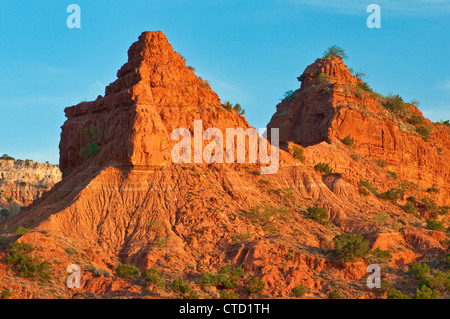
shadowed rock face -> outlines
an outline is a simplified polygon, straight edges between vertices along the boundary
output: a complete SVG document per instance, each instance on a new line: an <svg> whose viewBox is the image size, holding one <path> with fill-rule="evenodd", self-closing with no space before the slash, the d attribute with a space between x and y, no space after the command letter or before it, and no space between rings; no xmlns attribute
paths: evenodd
<svg viewBox="0 0 450 319"><path fill-rule="evenodd" d="M450 205L450 186L448 182L450 178L450 164L447 159L450 151L450 131L448 127L424 119L424 124L432 126L432 132L429 139L425 140L417 134L413 126L404 118L395 116L382 105L384 98L373 95L357 87L361 80L353 76L340 58L322 58L309 65L299 79L302 83L300 89L295 91L292 99L286 100L277 105L277 110L267 127L280 129L280 146L286 150L289 142L304 146L312 146L322 142L339 143L348 135L354 138L355 143L352 147L359 153L366 155L375 160L380 159L386 161L388 168L396 172L399 179L410 181L426 189L435 183L441 191L437 198L442 204ZM423 117L421 113L413 104L407 104L410 113Z"/></svg>
<svg viewBox="0 0 450 319"><path fill-rule="evenodd" d="M385 172L388 167L403 177L403 164L397 167L398 159L387 157L390 152L412 152L416 144L424 147L436 139L433 135L429 142L422 142L420 137L399 131L397 124L384 113L374 97L367 94L355 95L355 85L360 82L352 76L340 60L318 60L302 74L302 87L291 100L278 105L269 127L279 127L285 151L280 151L280 168L276 174L259 175L260 164L174 164L171 159L171 149L176 142L169 138L173 129L183 127L193 133L193 120L202 120L203 128L249 128L245 118L222 107L217 94L188 68L182 57L176 53L161 32L144 32L128 51L129 60L117 73L118 78L106 88L104 97L65 109L67 119L62 128L60 151L61 171L71 172L49 192L21 213L2 224L2 234L9 243L19 238L13 233L20 225L33 230L21 236L20 241L31 243L36 247L35 255L50 262L53 267L54 282L36 285L33 281L20 280L5 262L7 251L0 251L0 284L10 287L17 297L72 297L78 292L65 287L67 265L77 263L83 268L82 292L89 296L113 297L118 295L139 298L147 295L152 286L123 278L98 276L102 269L114 274L119 263L130 263L142 271L154 266L164 272L168 282L182 275L186 282L198 279L206 272L217 272L225 265L242 266L245 273L236 291L248 298L245 282L254 275L266 282L264 296L291 297L291 289L301 284L310 289L312 297L326 297L331 285L339 280L346 285L345 296L353 298L373 298L375 293L364 288L368 261L363 259L342 263L326 254L335 236L343 232L362 234L369 240L372 248L392 249L391 267L400 267L424 256L445 256L444 233L425 229L416 217L403 211L400 206L372 195L361 195L358 180L370 180L381 192L400 185ZM307 217L306 210L310 206L320 206L328 212L330 224L322 225ZM100 152L86 160L80 154L81 148L92 141L99 146ZM335 174L324 175L312 169L319 162L329 162ZM203 297L218 297L217 288L205 289L192 282L195 290ZM424 197L424 191L412 189L397 201L402 206L407 196ZM175 293L168 289L153 291L153 297L173 298ZM354 148L343 146L340 140L351 132L355 139ZM291 154L298 145L309 146L304 149L304 161ZM378 167L371 158L389 158L387 168ZM82 133L88 127L96 127L102 133L91 137ZM406 151L401 141L414 141L410 151ZM384 128L380 147L377 136L379 127ZM446 136L444 129L436 126L435 134ZM419 158L421 153L411 154L411 164ZM448 158L448 146L442 145L442 154ZM380 211L388 215L379 224ZM317 74L329 74L327 81ZM418 207L423 217L429 214ZM448 226L448 216L442 219ZM447 192L443 187L439 196Z"/></svg>

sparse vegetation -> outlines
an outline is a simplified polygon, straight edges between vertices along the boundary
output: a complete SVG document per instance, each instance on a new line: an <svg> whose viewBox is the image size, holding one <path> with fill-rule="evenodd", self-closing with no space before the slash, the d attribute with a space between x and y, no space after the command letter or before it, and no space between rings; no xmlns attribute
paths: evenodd
<svg viewBox="0 0 450 319"><path fill-rule="evenodd" d="M420 280L426 279L426 278L430 276L430 268L427 264L419 262L414 262L409 265L409 272L416 278Z"/></svg>
<svg viewBox="0 0 450 319"><path fill-rule="evenodd" d="M364 239L361 235L357 234L352 234L342 233L342 234L335 236L333 240L335 248L335 252L338 258L343 261L353 261L360 257L364 257L368 255L369 249L369 241Z"/></svg>
<svg viewBox="0 0 450 319"><path fill-rule="evenodd" d="M332 168L329 165L329 163L323 163L321 162L317 164L314 167L315 170L321 172L325 174L325 175L332 174L333 172Z"/></svg>
<svg viewBox="0 0 450 319"><path fill-rule="evenodd" d="M391 288L388 290L387 297L389 299L411 299L408 296L399 290L395 288Z"/></svg>
<svg viewBox="0 0 450 319"><path fill-rule="evenodd" d="M341 291L337 289L332 289L334 290L331 290L328 294L329 299L342 299L343 297Z"/></svg>
<svg viewBox="0 0 450 319"><path fill-rule="evenodd" d="M140 272L138 268L129 264L119 264L117 268L116 269L116 276L121 277L138 277L140 274Z"/></svg>
<svg viewBox="0 0 450 319"><path fill-rule="evenodd" d="M15 161L15 158L10 156L7 154L3 154L0 158L0 160L11 160Z"/></svg>
<svg viewBox="0 0 450 319"><path fill-rule="evenodd" d="M430 219L426 219L426 228L430 230L442 231L446 231L444 223L435 219L428 218Z"/></svg>
<svg viewBox="0 0 450 319"><path fill-rule="evenodd" d="M369 181L364 180L360 180L359 183L360 185L364 187L373 194L376 195L378 195L378 191L376 187L372 185Z"/></svg>
<svg viewBox="0 0 450 319"><path fill-rule="evenodd" d="M389 262L392 260L392 256L390 252L386 250L383 250L378 247L377 248L373 250L370 252L371 256L371 260L375 263L384 263Z"/></svg>
<svg viewBox="0 0 450 319"><path fill-rule="evenodd" d="M32 232L32 230L24 227L23 226L19 226L17 230L13 233L16 235L22 235L26 233Z"/></svg>
<svg viewBox="0 0 450 319"><path fill-rule="evenodd" d="M334 45L330 47L325 51L324 52L324 57L329 59L333 59L334 58L339 57L342 59L348 59L348 55L344 52L346 51L340 47L336 45Z"/></svg>
<svg viewBox="0 0 450 319"><path fill-rule="evenodd" d="M305 158L303 154L304 153L304 149L300 147L294 146L293 151L293 157L299 160L303 163L305 162Z"/></svg>
<svg viewBox="0 0 450 319"><path fill-rule="evenodd" d="M327 221L329 217L328 213L325 209L315 206L311 206L307 208L307 217L319 223L320 224L326 224Z"/></svg>
<svg viewBox="0 0 450 319"><path fill-rule="evenodd" d="M301 285L295 286L297 287L292 288L292 293L293 293L295 297L299 298L303 296L306 292L306 288L305 288L302 283Z"/></svg>
<svg viewBox="0 0 450 319"><path fill-rule="evenodd" d="M385 101L384 104L385 107L395 114L402 116L406 114L407 109L407 105L399 95L393 95L391 94L387 96Z"/></svg>
<svg viewBox="0 0 450 319"><path fill-rule="evenodd" d="M294 95L294 91L292 90L288 90L284 92L283 97L281 100L284 101L289 101L293 99Z"/></svg>
<svg viewBox="0 0 450 319"><path fill-rule="evenodd" d="M398 178L397 174L395 172L391 171L387 171L387 174L391 176L394 180L397 180Z"/></svg>
<svg viewBox="0 0 450 319"><path fill-rule="evenodd" d="M382 168L384 168L386 165L387 164L385 160L381 159L377 159L376 162L376 164Z"/></svg>
<svg viewBox="0 0 450 319"><path fill-rule="evenodd" d="M342 141L345 145L350 146L352 146L354 143L354 139L350 134L346 136L345 136L343 140Z"/></svg>
<svg viewBox="0 0 450 319"><path fill-rule="evenodd" d="M163 288L165 285L165 279L163 274L157 269L153 267L148 269L142 274L142 277L145 281L154 285L157 287Z"/></svg>
<svg viewBox="0 0 450 319"><path fill-rule="evenodd" d="M46 260L41 261L37 258L30 255L35 249L33 245L27 243L15 242L11 246L10 252L7 256L7 263L12 265L14 269L18 272L19 276L24 277L38 277L44 279L51 279L51 268L49 264Z"/></svg>
<svg viewBox="0 0 450 319"><path fill-rule="evenodd" d="M425 140L428 140L429 138L429 136L432 130L430 126L424 125L420 126L418 126L415 128L417 133Z"/></svg>
<svg viewBox="0 0 450 319"><path fill-rule="evenodd" d="M265 282L256 277L252 277L247 280L247 284L248 290L250 294L255 293L259 293L263 291L265 287Z"/></svg>
<svg viewBox="0 0 450 319"><path fill-rule="evenodd" d="M12 297L12 294L10 290L9 289L5 289L1 292L0 297L0 299L8 299Z"/></svg>

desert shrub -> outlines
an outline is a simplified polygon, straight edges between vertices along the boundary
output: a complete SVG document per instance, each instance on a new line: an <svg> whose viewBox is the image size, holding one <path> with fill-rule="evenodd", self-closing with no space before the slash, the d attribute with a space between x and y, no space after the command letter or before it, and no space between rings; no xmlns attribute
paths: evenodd
<svg viewBox="0 0 450 319"><path fill-rule="evenodd" d="M372 93L373 91L367 83L363 81L364 82L358 83L357 87L369 93Z"/></svg>
<svg viewBox="0 0 450 319"><path fill-rule="evenodd" d="M299 160L303 163L304 163L305 159L304 154L303 156L304 150L304 149L300 147L294 146L293 151L293 157Z"/></svg>
<svg viewBox="0 0 450 319"><path fill-rule="evenodd" d="M416 299L442 299L442 298L437 291L432 289L425 285L424 284L421 288L417 288L416 291L416 292L413 298Z"/></svg>
<svg viewBox="0 0 450 319"><path fill-rule="evenodd" d="M265 282L255 277L250 277L247 282L247 286L249 293L259 293L263 291L265 287Z"/></svg>
<svg viewBox="0 0 450 319"><path fill-rule="evenodd" d="M321 162L317 164L314 167L315 170L321 172L325 174L325 175L332 174L333 172L332 168L329 165L329 163L323 163Z"/></svg>
<svg viewBox="0 0 450 319"><path fill-rule="evenodd" d="M399 95L388 95L386 99L384 105L385 107L395 114L400 115L404 115L407 109L407 105Z"/></svg>
<svg viewBox="0 0 450 319"><path fill-rule="evenodd" d="M364 180L360 180L359 183L360 185L364 187L373 194L376 195L378 195L378 192L376 187L372 185L369 181Z"/></svg>
<svg viewBox="0 0 450 319"><path fill-rule="evenodd" d="M429 287L434 290L440 291L441 292L450 291L450 273L446 273L438 271L432 276L426 277L426 278L422 280L419 284L419 288L420 288L424 285L428 286Z"/></svg>
<svg viewBox="0 0 450 319"><path fill-rule="evenodd" d="M7 154L3 154L0 158L0 160L14 160L16 159L12 157Z"/></svg>
<svg viewBox="0 0 450 319"><path fill-rule="evenodd" d="M446 121L441 120L440 123L441 124L445 126L450 126L450 121L448 120L444 120Z"/></svg>
<svg viewBox="0 0 450 319"><path fill-rule="evenodd" d="M163 274L157 269L153 267L148 269L142 274L142 278L147 282L153 284L158 287L162 287L161 288L165 286L165 279Z"/></svg>
<svg viewBox="0 0 450 319"><path fill-rule="evenodd" d="M386 162L385 160L381 159L377 159L376 162L377 165L383 168L385 167L387 163Z"/></svg>
<svg viewBox="0 0 450 319"><path fill-rule="evenodd" d="M221 290L219 294L220 295L220 299L239 299L239 294L235 292L226 290Z"/></svg>
<svg viewBox="0 0 450 319"><path fill-rule="evenodd" d="M5 209L1 209L0 211L0 215L6 217L4 218L8 218L10 215L10 214L9 210L4 208Z"/></svg>
<svg viewBox="0 0 450 319"><path fill-rule="evenodd" d="M401 189L393 188L389 190L378 195L382 199L386 199L391 201L394 202L399 199L403 197L404 191Z"/></svg>
<svg viewBox="0 0 450 319"><path fill-rule="evenodd" d="M116 276L121 277L136 277L140 275L140 272L138 268L129 264L119 264L117 268L116 269Z"/></svg>
<svg viewBox="0 0 450 319"><path fill-rule="evenodd" d="M409 272L416 278L421 280L425 279L430 276L430 268L427 264L419 262L414 262L409 265Z"/></svg>
<svg viewBox="0 0 450 319"><path fill-rule="evenodd" d="M196 71L195 67L188 65L187 68L192 71L195 72Z"/></svg>
<svg viewBox="0 0 450 319"><path fill-rule="evenodd" d="M343 298L342 293L337 289L333 289L335 290L331 290L328 294L329 299L341 299Z"/></svg>
<svg viewBox="0 0 450 319"><path fill-rule="evenodd" d="M391 171L387 171L387 175L388 174L395 180L399 179L398 178L397 174L395 172Z"/></svg>
<svg viewBox="0 0 450 319"><path fill-rule="evenodd" d="M360 193L365 196L367 196L371 193L365 188L361 187L359 190Z"/></svg>
<svg viewBox="0 0 450 319"><path fill-rule="evenodd" d="M342 233L342 234L335 236L333 240L337 257L343 261L351 261L355 260L359 257L364 257L368 254L369 250L369 241L364 239L361 235L356 234L352 234Z"/></svg>
<svg viewBox="0 0 450 319"><path fill-rule="evenodd" d="M425 140L428 140L432 129L428 126L422 125L423 126L418 126L415 128L417 133Z"/></svg>
<svg viewBox="0 0 450 319"><path fill-rule="evenodd" d="M292 289L292 293L293 293L295 297L302 297L306 292L306 288L302 285L304 284L302 284L297 286L293 288Z"/></svg>
<svg viewBox="0 0 450 319"><path fill-rule="evenodd" d="M180 277L176 279L171 283L171 287L172 291L176 292L182 295L185 295L191 292L192 288L189 283L184 283L183 279L184 278Z"/></svg>
<svg viewBox="0 0 450 319"><path fill-rule="evenodd" d="M430 211L439 209L438 208L438 206L433 199L425 197L423 198L420 199L420 200L425 207L425 210Z"/></svg>
<svg viewBox="0 0 450 319"><path fill-rule="evenodd" d="M75 248L71 247L67 247L65 250L68 255L74 255L78 253L78 252Z"/></svg>
<svg viewBox="0 0 450 319"><path fill-rule="evenodd" d="M345 136L343 140L342 140L344 144L348 146L352 146L354 143L354 139L350 134L346 136Z"/></svg>
<svg viewBox="0 0 450 319"><path fill-rule="evenodd" d="M1 292L0 297L0 299L7 299L11 298L12 294L10 290L9 289L5 289Z"/></svg>
<svg viewBox="0 0 450 319"><path fill-rule="evenodd" d="M438 193L440 192L439 188L435 185L431 186L433 187L428 187L426 191L429 193Z"/></svg>
<svg viewBox="0 0 450 319"><path fill-rule="evenodd" d="M321 224L325 224L327 220L329 217L328 212L324 209L320 207L315 206L311 206L307 208L307 217Z"/></svg>
<svg viewBox="0 0 450 319"><path fill-rule="evenodd" d="M328 74L324 73L321 73L316 76L316 79L318 79L320 84L324 84L328 82Z"/></svg>
<svg viewBox="0 0 450 319"><path fill-rule="evenodd" d="M293 99L294 95L294 94L293 90L288 90L284 92L283 96L282 101L288 101Z"/></svg>
<svg viewBox="0 0 450 319"><path fill-rule="evenodd" d="M392 260L392 256L390 252L386 250L383 250L378 247L377 248L370 252L371 253L371 257L374 262L378 262L382 263L385 262L389 262Z"/></svg>
<svg viewBox="0 0 450 319"><path fill-rule="evenodd" d="M417 213L417 210L413 202L409 201L403 206L403 209L406 213L415 214Z"/></svg>
<svg viewBox="0 0 450 319"><path fill-rule="evenodd" d="M442 206L440 209L439 214L443 215L447 215L448 214L450 210L450 206Z"/></svg>
<svg viewBox="0 0 450 319"><path fill-rule="evenodd" d="M445 231L445 227L444 223L434 219L428 218L430 219L426 219L426 228L430 230L443 231Z"/></svg>
<svg viewBox="0 0 450 319"><path fill-rule="evenodd" d="M51 268L47 261L42 261L29 255L35 249L33 245L25 243L18 242L14 242L11 246L10 252L7 256L7 263L12 265L14 269L18 272L19 276L24 277L39 277L43 279L51 279Z"/></svg>
<svg viewBox="0 0 450 319"><path fill-rule="evenodd" d="M244 273L243 268L239 267L232 268L230 264L222 267L219 271L217 275L210 273L204 273L201 283L206 286L215 286L220 289L233 289L237 287L237 282L240 280Z"/></svg>
<svg viewBox="0 0 450 319"><path fill-rule="evenodd" d="M233 108L233 106L231 102L229 101L227 101L223 104L222 105L226 110L231 111Z"/></svg>
<svg viewBox="0 0 450 319"><path fill-rule="evenodd" d="M348 59L348 55L346 54L344 49L336 45L333 45L323 52L325 58L332 59L338 57L339 57L342 59Z"/></svg>
<svg viewBox="0 0 450 319"><path fill-rule="evenodd" d="M395 288L391 288L388 290L387 297L389 299L411 299L408 296L399 290Z"/></svg>
<svg viewBox="0 0 450 319"><path fill-rule="evenodd" d="M91 141L91 142L82 147L81 148L79 154L79 155L84 157L84 160L86 160L94 156L98 153L99 153L100 149L99 145L93 141Z"/></svg>
<svg viewBox="0 0 450 319"><path fill-rule="evenodd" d="M16 235L22 235L26 233L32 232L32 230L24 227L23 226L19 226L15 232L13 233Z"/></svg>
<svg viewBox="0 0 450 319"><path fill-rule="evenodd" d="M409 122L413 125L423 124L424 122L424 118L422 116L414 114L413 114L408 118Z"/></svg>
<svg viewBox="0 0 450 319"><path fill-rule="evenodd" d="M243 115L245 114L245 110L241 108L243 107L240 106L240 104L235 104L235 106L233 108L238 114Z"/></svg>

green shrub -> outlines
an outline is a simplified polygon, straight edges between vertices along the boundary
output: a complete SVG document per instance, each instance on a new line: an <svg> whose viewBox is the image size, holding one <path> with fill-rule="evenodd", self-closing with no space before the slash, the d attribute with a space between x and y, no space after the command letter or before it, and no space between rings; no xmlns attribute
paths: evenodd
<svg viewBox="0 0 450 319"><path fill-rule="evenodd" d="M383 263L385 262L389 262L392 260L392 256L390 252L386 250L382 250L379 247L370 252L371 254L372 260L375 262Z"/></svg>
<svg viewBox="0 0 450 319"><path fill-rule="evenodd" d="M357 87L369 93L373 93L373 91L367 83L363 81L364 82L358 83Z"/></svg>
<svg viewBox="0 0 450 319"><path fill-rule="evenodd" d="M239 294L232 291L225 290L221 290L219 294L220 294L220 299L239 299Z"/></svg>
<svg viewBox="0 0 450 319"><path fill-rule="evenodd" d="M428 265L424 263L418 262L414 262L409 265L409 272L415 277L422 280L425 279L430 276L430 269Z"/></svg>
<svg viewBox="0 0 450 319"><path fill-rule="evenodd" d="M328 82L328 78L329 78L328 74L324 73L321 73L316 76L316 79L318 79L320 84L324 84Z"/></svg>
<svg viewBox="0 0 450 319"><path fill-rule="evenodd" d="M410 299L407 295L403 293L399 290L395 288L390 288L388 291L387 298L390 299Z"/></svg>
<svg viewBox="0 0 450 319"><path fill-rule="evenodd" d="M440 123L445 126L450 126L450 121L448 120L444 120L446 121L441 120Z"/></svg>
<svg viewBox="0 0 450 319"><path fill-rule="evenodd" d="M6 289L4 289L0 295L0 299L7 299L11 298L12 294L10 290Z"/></svg>
<svg viewBox="0 0 450 319"><path fill-rule="evenodd" d="M423 285L420 290L418 287L416 290L416 292L413 298L416 299L442 299L442 298L437 291L434 290L425 285Z"/></svg>
<svg viewBox="0 0 450 319"><path fill-rule="evenodd" d="M359 184L363 186L374 195L378 195L378 193L377 188L372 185L369 181L364 180L360 180L359 183Z"/></svg>
<svg viewBox="0 0 450 319"><path fill-rule="evenodd" d="M424 285L428 286L429 287L434 290L442 292L449 291L450 291L450 273L446 273L438 271L432 276L426 277L426 278L422 280L419 284L419 288L420 288Z"/></svg>
<svg viewBox="0 0 450 319"><path fill-rule="evenodd" d="M195 67L188 65L187 68L192 71L195 72L196 72L196 71Z"/></svg>
<svg viewBox="0 0 450 319"><path fill-rule="evenodd" d="M47 261L41 261L37 258L34 258L28 254L34 251L34 246L30 244L18 242L14 242L11 246L10 252L7 256L7 263L12 265L21 277L39 277L43 279L51 279L51 268Z"/></svg>
<svg viewBox="0 0 450 319"><path fill-rule="evenodd" d="M248 279L247 284L248 289L249 293L259 293L263 291L265 287L265 282L256 277L252 277Z"/></svg>
<svg viewBox="0 0 450 319"><path fill-rule="evenodd" d="M318 207L315 206L311 206L307 208L307 217L321 224L325 224L329 217L328 213L325 209Z"/></svg>
<svg viewBox="0 0 450 319"><path fill-rule="evenodd" d="M238 114L243 115L245 114L245 110L241 108L243 107L240 106L240 104L235 104L235 106L233 108Z"/></svg>
<svg viewBox="0 0 450 319"><path fill-rule="evenodd" d="M79 154L80 156L84 156L84 159L85 161L90 158L94 156L99 153L100 149L100 148L96 142L92 141L91 142L81 148Z"/></svg>
<svg viewBox="0 0 450 319"><path fill-rule="evenodd" d="M365 188L360 188L359 191L362 195L367 196L371 193Z"/></svg>
<svg viewBox="0 0 450 319"><path fill-rule="evenodd" d="M424 118L422 116L414 114L412 114L409 118L409 122L413 125L423 124L424 122Z"/></svg>
<svg viewBox="0 0 450 319"><path fill-rule="evenodd" d="M420 198L422 199L420 200L425 207L426 212L427 211L431 211L439 209L438 208L438 206L433 199L425 197L424 198Z"/></svg>
<svg viewBox="0 0 450 319"><path fill-rule="evenodd" d="M138 268L129 264L119 264L117 268L116 269L116 276L121 277L136 277L140 275L140 272Z"/></svg>
<svg viewBox="0 0 450 319"><path fill-rule="evenodd" d="M389 200L393 202L394 202L399 199L401 199L404 193L405 192L401 189L399 189L393 188L389 190L380 194L379 195L380 198L383 199Z"/></svg>
<svg viewBox="0 0 450 319"><path fill-rule="evenodd" d="M294 146L293 151L293 157L299 160L303 163L305 162L305 158L303 154L304 153L304 149L300 147Z"/></svg>
<svg viewBox="0 0 450 319"><path fill-rule="evenodd" d="M377 159L376 162L377 165L383 168L385 167L387 163L386 162L385 160L381 159Z"/></svg>
<svg viewBox="0 0 450 319"><path fill-rule="evenodd" d="M233 106L231 102L229 101L227 101L223 104L222 105L226 110L231 111L233 108Z"/></svg>
<svg viewBox="0 0 450 319"><path fill-rule="evenodd" d="M185 295L191 292L192 288L189 283L184 283L183 278L181 277L179 277L172 282L171 287L172 291L176 292L182 295Z"/></svg>
<svg viewBox="0 0 450 319"><path fill-rule="evenodd" d="M13 233L16 235L22 235L26 233L32 232L32 230L21 226L19 226L19 228Z"/></svg>
<svg viewBox="0 0 450 319"><path fill-rule="evenodd" d="M342 140L344 144L348 146L352 146L354 143L354 139L350 134L346 136L345 136L343 140Z"/></svg>
<svg viewBox="0 0 450 319"><path fill-rule="evenodd" d="M417 214L417 210L413 202L408 201L403 207L403 210L407 213L413 214Z"/></svg>
<svg viewBox="0 0 450 319"><path fill-rule="evenodd" d="M369 250L369 241L364 239L361 235L356 234L352 234L342 233L342 234L335 236L333 240L334 242L335 252L340 260L345 261L353 261L360 257L364 257L368 254Z"/></svg>
<svg viewBox="0 0 450 319"><path fill-rule="evenodd" d="M346 54L344 49L336 45L333 45L323 52L325 58L332 59L338 57L339 57L342 59L348 59L348 55Z"/></svg>
<svg viewBox="0 0 450 319"><path fill-rule="evenodd" d="M430 219L426 219L426 228L430 230L443 231L445 231L445 227L444 223L434 219L428 218Z"/></svg>
<svg viewBox="0 0 450 319"><path fill-rule="evenodd" d="M215 286L219 289L233 289L237 287L237 282L240 280L244 273L244 270L240 267L232 268L230 264L222 267L219 271L217 275L210 273L205 273L201 282L203 286Z"/></svg>
<svg viewBox="0 0 450 319"><path fill-rule="evenodd" d="M284 92L283 96L282 101L289 101L293 99L294 98L294 94L293 90L288 90Z"/></svg>
<svg viewBox="0 0 450 319"><path fill-rule="evenodd" d="M387 171L387 175L388 174L395 180L399 179L398 178L397 174L395 172L391 171Z"/></svg>
<svg viewBox="0 0 450 319"><path fill-rule="evenodd" d="M15 162L15 158L12 157L7 154L3 154L0 158L0 160L14 160Z"/></svg>
<svg viewBox="0 0 450 319"><path fill-rule="evenodd" d="M407 105L399 95L389 95L386 99L384 106L388 109L395 114L400 115L404 115L407 109Z"/></svg>
<svg viewBox="0 0 450 319"><path fill-rule="evenodd" d="M426 191L429 193L438 193L440 192L439 187L438 189L436 185L431 186L433 187L428 187Z"/></svg>
<svg viewBox="0 0 450 319"><path fill-rule="evenodd" d="M297 286L293 288L292 289L292 293L293 293L295 297L302 297L306 292L306 288L302 285L304 284L302 284Z"/></svg>
<svg viewBox="0 0 450 319"><path fill-rule="evenodd" d="M432 129L430 128L432 127L428 126L422 125L423 126L418 126L416 127L416 131L424 140L428 140Z"/></svg>
<svg viewBox="0 0 450 319"><path fill-rule="evenodd" d="M10 213L8 209L1 209L0 211L0 215L6 217L4 218L8 218L10 215Z"/></svg>
<svg viewBox="0 0 450 319"><path fill-rule="evenodd" d="M331 290L328 294L329 299L341 299L343 298L342 293L337 289L333 289L335 290Z"/></svg>
<svg viewBox="0 0 450 319"><path fill-rule="evenodd" d="M157 269L153 267L148 269L142 274L142 278L147 282L153 284L158 287L162 287L161 288L165 286L165 279L163 274Z"/></svg>
<svg viewBox="0 0 450 319"><path fill-rule="evenodd" d="M321 172L325 174L325 175L332 174L333 172L332 168L330 167L328 163L323 163L321 162L317 164L314 167L315 170Z"/></svg>

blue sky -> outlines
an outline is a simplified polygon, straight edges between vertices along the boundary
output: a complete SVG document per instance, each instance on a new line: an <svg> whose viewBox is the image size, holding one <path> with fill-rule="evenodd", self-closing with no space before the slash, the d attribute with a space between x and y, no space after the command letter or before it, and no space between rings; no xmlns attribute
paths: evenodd
<svg viewBox="0 0 450 319"><path fill-rule="evenodd" d="M249 123L257 128L265 127L275 110L276 105L286 90L298 88L300 84L296 79L308 65L321 56L326 48L335 44L344 48L349 56L345 63L356 70L366 72L366 82L378 92L399 94L407 101L418 99L425 116L434 121L450 118L450 0L340 0L294 0L252 1L143 0L125 1L3 0L0 12L0 118L2 130L0 137L0 155L6 153L17 158L58 163L61 127L65 120L64 108L104 94L104 87L116 79L116 71L127 61L127 50L144 30L160 30L164 32L174 48L187 59L187 63L195 67L198 75L208 80L223 101L229 100L244 106ZM368 14L365 9L370 2L381 6L381 29L370 29L365 25ZM73 2L81 7L81 29L69 29L65 23L69 14L66 9Z"/></svg>

